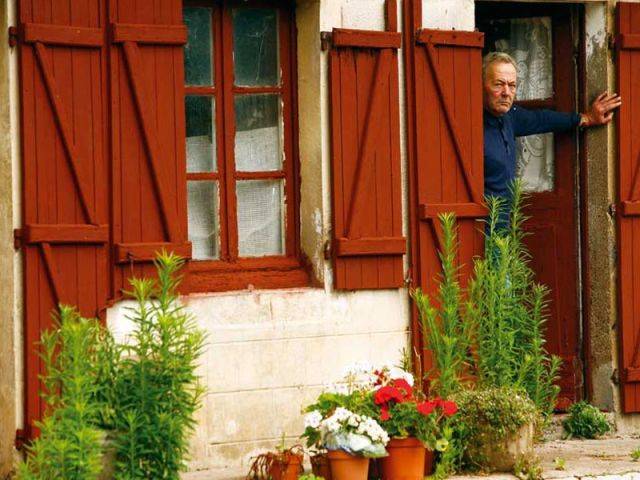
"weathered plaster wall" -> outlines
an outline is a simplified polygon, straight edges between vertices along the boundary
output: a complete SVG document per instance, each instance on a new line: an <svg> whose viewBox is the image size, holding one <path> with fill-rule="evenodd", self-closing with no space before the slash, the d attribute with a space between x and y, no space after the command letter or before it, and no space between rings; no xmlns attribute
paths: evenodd
<svg viewBox="0 0 640 480"><path fill-rule="evenodd" d="M17 222L19 207L17 160L17 133L16 70L16 56L5 41L0 43L0 245L0 306L0 339L2 343L0 350L0 478L4 478L12 469L15 458L14 442L16 429L20 424L18 419L21 414L21 386L19 366L21 355L20 343L21 335L19 297L17 278L17 255L13 248L13 229ZM15 10L13 2L1 2L0 7L0 31L6 32L14 20Z"/></svg>
<svg viewBox="0 0 640 480"><path fill-rule="evenodd" d="M589 129L585 136L587 156L586 187L588 202L582 209L587 216L588 227L587 250L589 269L584 287L589 293L588 315L586 319L589 335L589 355L585 360L589 363L592 389L592 401L601 408L610 409L614 408L614 393L618 393L612 381L616 355L615 306L615 223L608 210L615 197L615 133L613 125L607 128ZM606 90L615 91L614 69L607 43L607 33L612 31L613 8L605 2L585 4L586 64L586 87L585 98L589 104L599 93Z"/></svg>

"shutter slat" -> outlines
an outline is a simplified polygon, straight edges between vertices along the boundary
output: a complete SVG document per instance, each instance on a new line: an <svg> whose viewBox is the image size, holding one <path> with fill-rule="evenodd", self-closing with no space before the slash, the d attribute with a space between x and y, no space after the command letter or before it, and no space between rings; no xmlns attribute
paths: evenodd
<svg viewBox="0 0 640 480"><path fill-rule="evenodd" d="M40 224L27 224L24 228L24 240L26 244L48 243L53 244L94 244L107 243L109 239L109 225L76 225L54 224L50 225Z"/></svg>
<svg viewBox="0 0 640 480"><path fill-rule="evenodd" d="M640 144L634 140L640 136L640 102L634 100L639 87L640 69L640 4L618 2L617 7L617 30L619 34L617 53L618 92L624 100L618 115L618 192L619 212L617 216L618 238L618 294L620 379L623 409L625 413L640 412L640 310L638 306L637 293L640 288L640 273L637 260L640 256L640 223L637 218L640 214L640 179L637 172L640 167Z"/></svg>
<svg viewBox="0 0 640 480"><path fill-rule="evenodd" d="M52 25L26 22L23 26L23 37L25 43L32 43L39 42L51 45L95 48L104 46L104 29L61 25Z"/></svg>
<svg viewBox="0 0 640 480"><path fill-rule="evenodd" d="M140 44L168 45L179 46L186 44L187 40L187 30L185 26L171 25L122 24L117 23L112 25L112 35L114 43L133 42Z"/></svg>

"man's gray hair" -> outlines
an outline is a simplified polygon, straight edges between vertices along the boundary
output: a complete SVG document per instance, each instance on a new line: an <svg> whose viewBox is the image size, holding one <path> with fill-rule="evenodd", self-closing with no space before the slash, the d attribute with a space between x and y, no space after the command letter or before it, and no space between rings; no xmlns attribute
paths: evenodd
<svg viewBox="0 0 640 480"><path fill-rule="evenodd" d="M489 66L494 63L508 63L512 65L517 69L517 65L515 61L509 54L502 52L491 52L484 56L483 61L482 69L483 81L486 77L486 72Z"/></svg>

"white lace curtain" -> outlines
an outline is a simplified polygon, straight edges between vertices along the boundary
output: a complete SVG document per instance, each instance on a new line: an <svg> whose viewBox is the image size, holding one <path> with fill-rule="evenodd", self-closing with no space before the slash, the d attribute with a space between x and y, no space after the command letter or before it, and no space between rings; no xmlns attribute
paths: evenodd
<svg viewBox="0 0 640 480"><path fill-rule="evenodd" d="M552 28L550 16L509 20L509 37L496 41L495 49L508 53L514 58L517 64L518 78L517 99L522 100L545 99L553 96ZM517 175L524 180L526 190L536 192L554 190L554 147L553 134L520 137L517 142Z"/></svg>

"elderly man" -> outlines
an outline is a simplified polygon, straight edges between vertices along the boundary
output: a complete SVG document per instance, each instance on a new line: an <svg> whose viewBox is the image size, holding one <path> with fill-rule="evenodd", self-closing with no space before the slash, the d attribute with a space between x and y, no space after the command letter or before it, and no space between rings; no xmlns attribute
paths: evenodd
<svg viewBox="0 0 640 480"><path fill-rule="evenodd" d="M588 127L607 124L613 119L613 110L622 105L619 95L605 92L598 96L587 113L565 113L548 110L529 110L513 105L516 96L517 76L515 61L508 54L495 52L485 56L483 63L484 138L484 163L485 195L496 196L509 200L509 186L516 176L516 162L515 137L544 133L565 131L577 126ZM501 222L505 228L507 219L503 218Z"/></svg>

